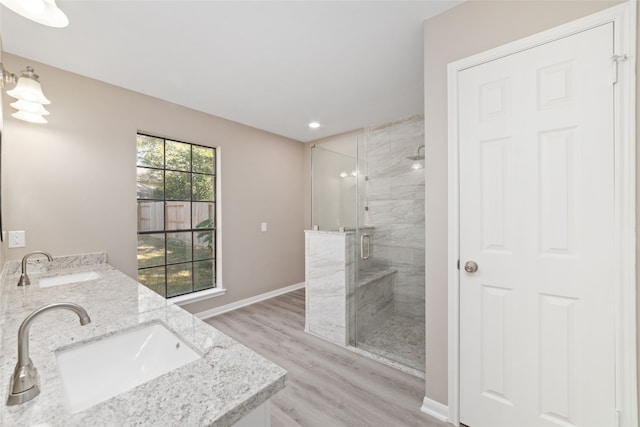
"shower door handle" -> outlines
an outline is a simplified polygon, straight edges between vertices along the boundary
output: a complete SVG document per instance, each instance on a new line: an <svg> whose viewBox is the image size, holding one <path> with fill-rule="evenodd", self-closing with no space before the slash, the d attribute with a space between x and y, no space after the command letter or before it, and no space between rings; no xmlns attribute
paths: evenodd
<svg viewBox="0 0 640 427"><path fill-rule="evenodd" d="M366 234L362 234L361 236L360 249L360 254L362 259L365 260L369 259L371 254L370 243L370 235ZM366 251L366 256L365 253L365 241L367 250Z"/></svg>

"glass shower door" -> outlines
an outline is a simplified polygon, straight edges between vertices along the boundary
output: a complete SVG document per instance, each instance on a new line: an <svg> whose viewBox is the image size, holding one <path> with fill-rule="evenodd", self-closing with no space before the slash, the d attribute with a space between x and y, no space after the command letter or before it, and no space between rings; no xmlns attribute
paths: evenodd
<svg viewBox="0 0 640 427"><path fill-rule="evenodd" d="M415 370L424 372L425 337L424 280L425 251L424 204L424 172L422 159L424 155L424 123L421 117L413 117L405 120L371 128L358 140L357 151L358 162L356 231L355 236L356 279L354 288L355 304L353 316L356 324L354 340L356 347Z"/></svg>

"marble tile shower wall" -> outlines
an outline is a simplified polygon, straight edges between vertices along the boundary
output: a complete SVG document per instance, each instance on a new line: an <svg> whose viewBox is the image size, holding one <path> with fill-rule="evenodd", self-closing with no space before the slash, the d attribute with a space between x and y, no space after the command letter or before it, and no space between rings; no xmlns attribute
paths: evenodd
<svg viewBox="0 0 640 427"><path fill-rule="evenodd" d="M370 128L366 144L367 174L368 178L367 185L368 224L376 227L373 236L374 257L380 268L389 268L397 270L394 293L395 313L413 316L424 316L425 246L425 223L424 206L425 190L424 169L411 169L413 161L406 158L416 155L419 146L424 145L424 120L422 116L416 116L381 126Z"/></svg>
<svg viewBox="0 0 640 427"><path fill-rule="evenodd" d="M305 331L340 345L347 345L354 336L349 323L349 317L353 309L353 288L352 284L355 280L355 266L353 240L353 232L344 233L340 232L305 230L305 270L306 292Z"/></svg>

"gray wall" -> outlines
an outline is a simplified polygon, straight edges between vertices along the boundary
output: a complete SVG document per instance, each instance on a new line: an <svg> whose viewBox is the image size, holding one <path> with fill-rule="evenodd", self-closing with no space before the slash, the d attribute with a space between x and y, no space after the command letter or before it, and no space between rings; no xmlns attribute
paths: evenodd
<svg viewBox="0 0 640 427"><path fill-rule="evenodd" d="M188 306L191 311L197 312L304 281L304 196L303 181L304 145L292 140L209 115L9 54L4 54L4 66L15 73L31 64L40 76L45 95L51 100L49 124L40 126L16 120L6 113L3 137L2 178L4 230L27 230L27 248L9 249L3 244L4 260L17 260L30 250L47 250L56 256L94 251L107 251L110 264L132 277L136 278L136 132L142 132L199 144L220 147L219 153L221 157L222 243L221 261L224 286L228 295ZM268 233L260 233L260 222L268 222ZM4 96L4 112L10 113L9 98Z"/></svg>
<svg viewBox="0 0 640 427"><path fill-rule="evenodd" d="M448 224L447 197L447 64L454 61L551 28L609 7L620 2L616 1L583 1L577 0L555 1L500 1L470 0L426 21L424 28L424 56L426 139L426 316L426 397L447 405L447 374L448 370L447 337L447 228Z"/></svg>

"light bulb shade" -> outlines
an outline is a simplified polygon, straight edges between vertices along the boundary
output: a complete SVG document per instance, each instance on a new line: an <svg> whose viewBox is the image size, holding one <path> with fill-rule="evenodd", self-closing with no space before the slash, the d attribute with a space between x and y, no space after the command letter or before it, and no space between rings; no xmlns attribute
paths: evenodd
<svg viewBox="0 0 640 427"><path fill-rule="evenodd" d="M42 104L50 104L50 101L46 98L42 92L41 86L37 79L39 77L33 73L33 69L27 66L27 70L23 72L21 77L19 78L15 88L7 92L8 95L20 100Z"/></svg>
<svg viewBox="0 0 640 427"><path fill-rule="evenodd" d="M22 100L19 100L9 105L18 110L40 115L49 115L49 112L42 106L44 105L34 102L30 102Z"/></svg>
<svg viewBox="0 0 640 427"><path fill-rule="evenodd" d="M0 0L2 4L14 12L26 18L38 23L48 26L60 28L68 26L69 22L67 16L57 6L54 0Z"/></svg>
<svg viewBox="0 0 640 427"><path fill-rule="evenodd" d="M417 161L412 164L411 169L415 170L422 169L422 166L420 162Z"/></svg>
<svg viewBox="0 0 640 427"><path fill-rule="evenodd" d="M38 123L43 124L48 123L47 120L42 117L42 115L31 113L24 111L19 111L17 112L12 114L12 117L25 121L33 123Z"/></svg>

